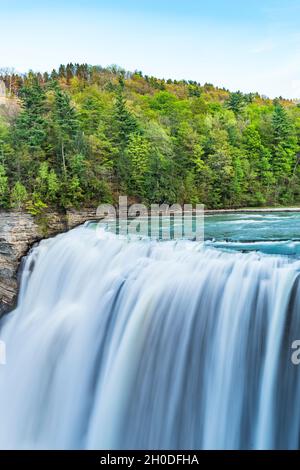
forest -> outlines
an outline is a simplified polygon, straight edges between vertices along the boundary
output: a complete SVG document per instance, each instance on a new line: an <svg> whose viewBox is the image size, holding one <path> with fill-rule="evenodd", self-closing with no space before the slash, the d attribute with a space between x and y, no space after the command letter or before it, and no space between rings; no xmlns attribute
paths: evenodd
<svg viewBox="0 0 300 470"><path fill-rule="evenodd" d="M117 201L119 195L126 194L134 201L146 203L203 203L208 208L228 208L270 206L281 206L300 203L300 104L280 97L273 100L255 93L246 94L192 81L163 79L148 76L139 71L128 72L117 66L105 68L83 64L69 64L45 74L31 72L21 75L8 70L0 70L0 82L5 83L6 95L0 99L0 208L5 209L26 210L35 215L51 207L61 210Z"/></svg>

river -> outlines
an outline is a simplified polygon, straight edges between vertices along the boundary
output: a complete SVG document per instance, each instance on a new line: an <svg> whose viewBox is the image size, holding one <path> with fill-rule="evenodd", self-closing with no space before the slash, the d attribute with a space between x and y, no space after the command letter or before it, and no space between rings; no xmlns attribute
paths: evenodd
<svg viewBox="0 0 300 470"><path fill-rule="evenodd" d="M92 224L42 242L29 253L23 272L18 305L15 311L0 320L0 339L6 346L6 365L0 365L0 449L299 449L300 421L300 369L292 363L292 343L300 337L300 213L210 215L205 218L205 244L188 240L162 241L118 237L102 226L96 230Z"/></svg>

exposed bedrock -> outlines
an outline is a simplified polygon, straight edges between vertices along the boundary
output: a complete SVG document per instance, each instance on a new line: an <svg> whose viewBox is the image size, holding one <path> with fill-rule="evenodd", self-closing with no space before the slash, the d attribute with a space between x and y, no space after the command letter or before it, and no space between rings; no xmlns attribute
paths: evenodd
<svg viewBox="0 0 300 470"><path fill-rule="evenodd" d="M6 212L0 211L0 315L12 309L16 304L18 288L18 271L22 257L26 255L31 246L43 238L50 237L73 228L87 221L95 218L95 210L91 209L77 211L69 211L65 214L55 213L48 213L43 223L27 213L23 212Z"/></svg>

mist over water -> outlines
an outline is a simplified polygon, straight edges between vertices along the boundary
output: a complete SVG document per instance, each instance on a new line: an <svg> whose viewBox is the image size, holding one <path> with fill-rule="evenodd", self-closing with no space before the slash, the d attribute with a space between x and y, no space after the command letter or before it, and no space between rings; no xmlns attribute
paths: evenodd
<svg viewBox="0 0 300 470"><path fill-rule="evenodd" d="M0 366L0 449L290 449L299 448L300 424L300 370L291 363L291 344L300 335L300 261L297 256L231 251L232 237L216 236L204 244L184 240L164 242L144 239L128 241L103 230L97 231L82 227L41 243L28 256L23 273L18 309L0 320L0 339L6 343L6 366ZM279 239L278 243L298 243L292 238Z"/></svg>

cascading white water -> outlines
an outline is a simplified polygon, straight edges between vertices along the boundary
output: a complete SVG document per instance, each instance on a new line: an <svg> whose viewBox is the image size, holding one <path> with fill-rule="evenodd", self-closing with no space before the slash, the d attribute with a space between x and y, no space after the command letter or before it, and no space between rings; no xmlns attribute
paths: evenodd
<svg viewBox="0 0 300 470"><path fill-rule="evenodd" d="M299 448L300 431L300 371L291 362L291 344L300 334L300 316L299 261L277 256L226 252L191 242L125 241L105 232L100 236L94 230L79 228L51 240L43 241L28 257L23 274L18 308L0 321L0 339L6 343L7 365L0 367L0 449L206 449Z"/></svg>

